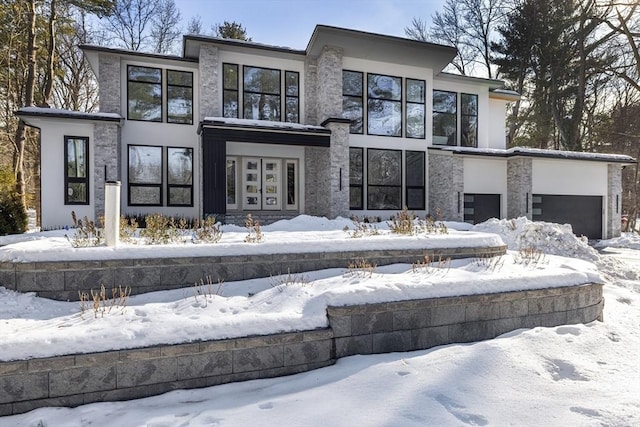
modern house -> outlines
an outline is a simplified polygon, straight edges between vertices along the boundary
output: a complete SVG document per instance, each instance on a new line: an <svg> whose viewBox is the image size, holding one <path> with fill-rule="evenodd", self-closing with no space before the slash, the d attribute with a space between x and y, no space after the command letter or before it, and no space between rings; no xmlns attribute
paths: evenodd
<svg viewBox="0 0 640 427"><path fill-rule="evenodd" d="M519 217L573 224L575 232L592 238L611 237L620 234L621 168L635 160L627 156L553 151L505 147L506 106L520 95L503 88L503 81L452 75L442 71L457 54L453 47L321 25L315 29L305 51L242 41L190 35L184 36L182 56L149 54L95 46L80 46L98 78L100 113L85 113L33 107L24 108L15 113L28 124L41 129L41 226L58 227L71 223L71 210L94 219L103 213L105 181L122 181L122 213L131 214L159 213L191 217L214 214L219 219L238 220L249 213L268 220L304 214L333 217L354 215L387 218L405 207L421 215L430 214L446 220L478 222L494 217Z"/></svg>

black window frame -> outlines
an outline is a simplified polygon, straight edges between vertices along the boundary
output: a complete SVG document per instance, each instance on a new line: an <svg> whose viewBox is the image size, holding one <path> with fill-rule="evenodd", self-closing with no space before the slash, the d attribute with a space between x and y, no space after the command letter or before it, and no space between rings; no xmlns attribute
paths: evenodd
<svg viewBox="0 0 640 427"><path fill-rule="evenodd" d="M189 71L170 69L166 69L166 94L165 98L166 110L166 123L193 125L193 72ZM181 88L190 88L191 113L188 121L183 121L171 120L172 117L169 105L170 100L173 99L170 95L170 87ZM178 84L172 84L169 77L169 73L176 73L189 74L191 77L191 82L190 86Z"/></svg>
<svg viewBox="0 0 640 427"><path fill-rule="evenodd" d="M426 154L424 151L416 150L407 150L404 152L405 162L405 201L404 205L410 210L425 210L426 206ZM418 153L422 155L421 165L422 185L409 185L410 179L409 174L417 169L409 167L408 156L409 153ZM419 206L410 204L409 190L421 190L422 198L422 205Z"/></svg>
<svg viewBox="0 0 640 427"><path fill-rule="evenodd" d="M171 206L194 207L193 175L193 153L194 151L192 147L188 147L166 146L166 179L167 185L166 194L167 206ZM170 171L171 169L171 155L170 150L189 150L190 152L191 173L190 180L190 184L172 184ZM173 203L171 199L171 188L188 188L190 191L190 203Z"/></svg>
<svg viewBox="0 0 640 427"><path fill-rule="evenodd" d="M280 69L247 65L243 65L242 70L243 71L242 78L242 112L243 118L247 119L245 112L245 104L247 100L247 94L254 95L276 96L279 98L277 104L279 108L278 115L272 119L248 118L252 120L263 120L282 121L282 111L283 113L282 104L283 100L282 93L282 70ZM273 71L278 72L278 93L251 91L246 90L245 77L245 70L249 68Z"/></svg>
<svg viewBox="0 0 640 427"><path fill-rule="evenodd" d="M364 147L349 147L350 158L349 169L349 184L350 192L349 196L350 210L364 210L364 186L365 182L364 167L365 162L364 153ZM352 150L353 152L360 151L360 159L361 161L360 168L361 184L354 184L351 173L352 169L351 156ZM352 189L360 189L360 194L359 203L357 206L351 204L352 198Z"/></svg>
<svg viewBox="0 0 640 427"><path fill-rule="evenodd" d="M366 125L367 131L367 135L378 136L401 138L403 137L403 94L403 90L404 86L402 77L375 73L367 73L367 83L366 87L367 97L367 102L366 113L367 121ZM400 118L399 134L395 135L379 133L372 133L370 129L371 122L370 117L371 112L370 103L372 101L376 101L391 102L400 106L399 118ZM400 99L396 100L396 99L376 97L371 95L369 91L369 85L372 77L377 76L400 80Z"/></svg>
<svg viewBox="0 0 640 427"><path fill-rule="evenodd" d="M432 92L432 119L433 117L432 125L432 144L434 145L455 146L459 145L458 140L459 135L458 128L458 113L459 109L458 104L458 93L454 91L443 90L439 89L434 89ZM449 141L445 144L439 144L434 141L433 137L438 136L444 136L442 135L435 135L436 126L433 125L435 121L436 114L445 115L449 116L453 118L455 123L454 130L453 141ZM452 94L455 96L455 105L456 111L452 113L448 111L438 110L435 109L435 104L433 101L437 92Z"/></svg>
<svg viewBox="0 0 640 427"><path fill-rule="evenodd" d="M427 94L426 90L427 86L425 80L409 78L405 78L405 110L404 114L405 120L405 137L413 139L426 139L426 100ZM423 118L422 123L422 136L414 136L409 134L409 105L422 105L422 114ZM410 101L408 87L410 82L417 82L422 83L423 87L423 102Z"/></svg>
<svg viewBox="0 0 640 427"><path fill-rule="evenodd" d="M402 210L403 198L402 190L403 186L402 178L403 174L402 159L402 150L397 149L367 148L367 174L366 178L367 186L367 192L366 196L367 204L367 210ZM399 184L387 185L371 184L372 180L370 175L374 169L370 165L371 153L374 151L387 151L399 153L398 166L400 169L397 174L399 180ZM399 193L398 196L398 205L387 207L378 208L370 206L370 190L376 188L396 188Z"/></svg>
<svg viewBox="0 0 640 427"><path fill-rule="evenodd" d="M239 65L232 63L223 63L223 73L222 77L223 87L223 101L222 110L223 117L228 118L240 118L240 109L241 109L239 96L240 90L240 84ZM233 93L235 92L236 104L236 112L235 116L227 115L225 108L226 103L228 94ZM227 87L227 82L225 78L225 71L227 67L231 68L235 68L236 75L235 88L231 87Z"/></svg>
<svg viewBox="0 0 640 427"><path fill-rule="evenodd" d="M460 93L460 138L459 145L466 147L477 147L478 145L478 105L479 98L477 94L465 93ZM463 144L463 138L465 134L465 128L463 127L465 124L465 118L469 118L471 117L475 117L475 139L474 144ZM475 114L465 113L464 102L464 97L475 97Z"/></svg>
<svg viewBox="0 0 640 427"><path fill-rule="evenodd" d="M284 122L295 123L300 123L300 73L296 71L285 70L284 75L284 102L284 111L284 117L282 117ZM288 92L288 83L287 85L289 75L297 75L296 94L291 96ZM296 120L291 122L288 118L289 114L289 100L293 100L296 99L296 109L295 114Z"/></svg>
<svg viewBox="0 0 640 427"><path fill-rule="evenodd" d="M149 122L162 123L164 115L163 102L164 94L163 85L163 69L158 67L152 67L141 65L137 65L127 64L127 120ZM146 84L160 87L160 98L159 103L160 111L160 115L159 119L155 119L149 120L137 118L131 118L131 104L130 106L131 98L131 83L138 84ZM149 82L136 80L130 78L130 70L133 68L144 68L159 71L160 77L160 82Z"/></svg>
<svg viewBox="0 0 640 427"><path fill-rule="evenodd" d="M83 136L78 136L64 135L64 142L64 205L90 205L90 199L89 176L90 171L89 158L89 137ZM68 173L69 169L68 156L69 155L68 148L68 144L70 140L79 140L83 141L84 150L84 161L85 177L71 177ZM73 183L84 184L86 191L85 197L86 201L84 202L75 202L69 200L69 185Z"/></svg>
<svg viewBox="0 0 640 427"><path fill-rule="evenodd" d="M139 144L127 144L127 198L128 206L163 206L163 198L164 176L163 170L165 161L164 158L164 153L163 146ZM159 150L161 158L160 163L160 183L132 183L131 174L131 147L141 147L156 148ZM131 198L132 194L131 188L157 188L159 201L158 203L133 203Z"/></svg>
<svg viewBox="0 0 640 427"><path fill-rule="evenodd" d="M345 102L348 100L354 100L359 101L361 113L360 118L360 131L355 130L357 123L353 118L350 127L350 134L364 134L365 124L366 126L365 117L364 94L365 87L364 84L364 72L357 71L353 70L346 70L346 69L342 71L343 84L342 103L343 117L345 110ZM360 84L361 90L359 94L352 92L345 92L344 77L345 73L351 73L360 75ZM352 118L344 116L346 118Z"/></svg>

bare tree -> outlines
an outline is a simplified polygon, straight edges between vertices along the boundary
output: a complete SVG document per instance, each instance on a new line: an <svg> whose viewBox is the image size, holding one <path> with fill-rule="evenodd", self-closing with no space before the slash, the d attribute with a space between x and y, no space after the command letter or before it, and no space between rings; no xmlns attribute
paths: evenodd
<svg viewBox="0 0 640 427"><path fill-rule="evenodd" d="M196 15L190 19L187 25L187 28L186 33L189 34L204 34L204 32L202 26L202 21L200 15Z"/></svg>
<svg viewBox="0 0 640 427"><path fill-rule="evenodd" d="M445 3L443 13L437 12L432 16L433 24L429 31L429 37L432 41L446 44L456 47L458 51L457 55L452 64L459 73L466 76L471 70L471 64L477 59L477 50L468 42L465 27L470 24L465 21L466 12L464 8L464 2L459 2L456 0L449 0Z"/></svg>
<svg viewBox="0 0 640 427"><path fill-rule="evenodd" d="M150 37L154 52L164 54L173 53L176 45L179 41L181 33L179 26L181 15L175 4L174 0L159 0L157 10L155 15L151 21Z"/></svg>
<svg viewBox="0 0 640 427"><path fill-rule="evenodd" d="M150 28L157 14L160 7L160 0L118 0L115 9L111 15L103 19L104 28L107 34L105 41L123 48L135 51L148 50L153 48Z"/></svg>

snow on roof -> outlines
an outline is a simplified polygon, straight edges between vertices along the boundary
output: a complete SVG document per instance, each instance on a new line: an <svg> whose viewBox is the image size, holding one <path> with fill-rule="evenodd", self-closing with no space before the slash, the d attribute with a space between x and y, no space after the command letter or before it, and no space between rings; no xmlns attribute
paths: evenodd
<svg viewBox="0 0 640 427"><path fill-rule="evenodd" d="M463 154L507 157L522 156L556 158L561 158L579 160L606 161L620 163L637 163L633 157L627 155L615 154L570 151L543 149L524 147L515 147L508 149L482 148L451 146L433 146L429 149L435 149Z"/></svg>
<svg viewBox="0 0 640 427"><path fill-rule="evenodd" d="M307 125L295 123L263 120L244 119L217 117L205 117L203 121L203 125L214 125L221 124L240 127L253 127L268 128L292 130L309 131L317 131L326 132L329 130L321 126Z"/></svg>
<svg viewBox="0 0 640 427"><path fill-rule="evenodd" d="M104 113L100 112L96 113L86 112L82 112L70 110L52 108L42 107L32 107L23 107L16 111L16 115L49 117L64 118L72 118L94 120L116 121L120 121L122 118L118 113Z"/></svg>

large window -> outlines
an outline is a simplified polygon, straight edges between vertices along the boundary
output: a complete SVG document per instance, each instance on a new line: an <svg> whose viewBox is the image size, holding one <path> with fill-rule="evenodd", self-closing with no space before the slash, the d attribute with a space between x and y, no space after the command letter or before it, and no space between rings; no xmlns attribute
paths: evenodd
<svg viewBox="0 0 640 427"><path fill-rule="evenodd" d="M239 118L238 99L239 81L238 68L238 64L223 64L223 116L229 118Z"/></svg>
<svg viewBox="0 0 640 427"><path fill-rule="evenodd" d="M363 73L354 71L349 71L345 70L343 73L343 116L352 121L350 128L350 133L363 134Z"/></svg>
<svg viewBox="0 0 640 427"><path fill-rule="evenodd" d="M401 157L402 151L398 150L367 149L367 208L372 210L379 209L402 209L402 178Z"/></svg>
<svg viewBox="0 0 640 427"><path fill-rule="evenodd" d="M478 96L473 94L469 94L461 93L461 138L460 145L467 147L477 147L478 115Z"/></svg>
<svg viewBox="0 0 640 427"><path fill-rule="evenodd" d="M457 145L457 94L454 92L435 90L433 92L433 144L440 145Z"/></svg>
<svg viewBox="0 0 640 427"><path fill-rule="evenodd" d="M193 124L193 73L183 71L167 70L167 123Z"/></svg>
<svg viewBox="0 0 640 427"><path fill-rule="evenodd" d="M65 204L72 205L84 205L89 204L89 168L88 164L89 160L89 138L85 137L65 136L64 157L65 155Z"/></svg>
<svg viewBox="0 0 640 427"><path fill-rule="evenodd" d="M407 79L406 80L406 137L409 138L425 138L425 94L426 86L425 81L421 80Z"/></svg>
<svg viewBox="0 0 640 427"><path fill-rule="evenodd" d="M363 165L363 148L349 148L350 158L349 180L350 192L350 209L355 210L359 210L363 209L363 188L364 184Z"/></svg>
<svg viewBox="0 0 640 427"><path fill-rule="evenodd" d="M374 135L395 136L402 136L402 78L375 74L367 74L367 92L368 96L367 105L367 124L368 134Z"/></svg>
<svg viewBox="0 0 640 427"><path fill-rule="evenodd" d="M158 146L128 145L128 204L132 206L162 206L162 168L163 161L162 152L162 147Z"/></svg>
<svg viewBox="0 0 640 427"><path fill-rule="evenodd" d="M243 118L248 119L263 120L280 121L281 117L281 105L280 70L247 66L243 66L243 81L244 85L243 98Z"/></svg>
<svg viewBox="0 0 640 427"><path fill-rule="evenodd" d="M406 183L406 195L405 204L408 209L422 210L425 209L425 152L421 151L405 151L406 175L405 179Z"/></svg>
<svg viewBox="0 0 640 427"><path fill-rule="evenodd" d="M287 71L285 73L285 122L299 123L299 72Z"/></svg>
<svg viewBox="0 0 640 427"><path fill-rule="evenodd" d="M128 120L135 120L162 122L162 70L158 68L128 65L127 69L128 99Z"/></svg>
<svg viewBox="0 0 640 427"><path fill-rule="evenodd" d="M169 206L193 206L193 149L189 148L167 147L167 201Z"/></svg>

